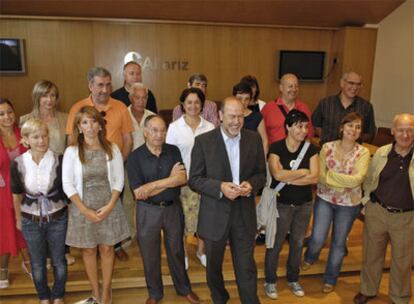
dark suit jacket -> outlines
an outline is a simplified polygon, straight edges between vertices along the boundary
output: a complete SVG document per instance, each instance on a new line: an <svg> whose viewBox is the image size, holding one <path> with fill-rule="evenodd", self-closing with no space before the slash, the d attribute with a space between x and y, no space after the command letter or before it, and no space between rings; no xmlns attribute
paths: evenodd
<svg viewBox="0 0 414 304"><path fill-rule="evenodd" d="M221 191L220 186L222 182L232 182L232 176L231 169L226 149L220 127L196 137L194 146L192 151L189 182L188 183L193 190L201 193L201 202L200 206L197 231L200 236L209 240L216 241L220 240L224 235L230 215L232 201L220 195ZM243 204L242 209L242 219L248 228L248 233L255 234L256 230L256 219L255 196L258 190L263 187L266 181L266 175L265 158L261 139L258 133L248 130L242 129L240 143L240 182L249 181L253 188L251 197L242 197L239 202Z"/></svg>

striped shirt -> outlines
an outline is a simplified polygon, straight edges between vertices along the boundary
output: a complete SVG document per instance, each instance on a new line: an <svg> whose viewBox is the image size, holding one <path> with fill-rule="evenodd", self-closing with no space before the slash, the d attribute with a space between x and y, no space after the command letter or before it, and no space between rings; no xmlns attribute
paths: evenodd
<svg viewBox="0 0 414 304"><path fill-rule="evenodd" d="M363 118L363 134L367 134L374 135L376 131L376 128L374 116L374 111L371 103L358 96L355 97L353 102L346 109L342 104L340 98L340 92L339 94L327 97L319 102L317 107L312 114L312 122L314 127L321 128L321 137L320 144L322 145L327 142L335 140L339 138L339 130L341 121L346 114L353 112L359 113Z"/></svg>

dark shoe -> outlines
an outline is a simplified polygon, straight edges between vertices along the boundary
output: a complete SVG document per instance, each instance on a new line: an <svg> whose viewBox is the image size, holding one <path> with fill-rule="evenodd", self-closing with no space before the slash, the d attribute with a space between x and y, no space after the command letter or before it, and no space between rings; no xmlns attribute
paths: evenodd
<svg viewBox="0 0 414 304"><path fill-rule="evenodd" d="M368 296L364 295L360 292L357 294L356 294L353 300L354 303L357 304L364 304L366 303L371 299L375 298L375 296Z"/></svg>
<svg viewBox="0 0 414 304"><path fill-rule="evenodd" d="M127 253L121 248L117 250L116 249L115 254L116 258L120 260L121 261L128 261L129 258Z"/></svg>
<svg viewBox="0 0 414 304"><path fill-rule="evenodd" d="M188 302L194 304L198 304L200 303L200 299L199 298L194 292L191 292L185 296Z"/></svg>
<svg viewBox="0 0 414 304"><path fill-rule="evenodd" d="M159 303L159 301L155 299L151 298L148 298L145 303L146 304L155 304Z"/></svg>
<svg viewBox="0 0 414 304"><path fill-rule="evenodd" d="M261 233L257 236L256 241L256 245L264 245L265 243L265 234L263 233Z"/></svg>
<svg viewBox="0 0 414 304"><path fill-rule="evenodd" d="M288 232L285 238L285 239L289 244L290 240L290 232Z"/></svg>

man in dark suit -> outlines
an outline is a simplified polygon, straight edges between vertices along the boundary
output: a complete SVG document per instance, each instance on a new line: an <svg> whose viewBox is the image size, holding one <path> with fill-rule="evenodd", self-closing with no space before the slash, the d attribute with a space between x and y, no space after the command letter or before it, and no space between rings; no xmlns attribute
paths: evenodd
<svg viewBox="0 0 414 304"><path fill-rule="evenodd" d="M222 122L221 127L196 137L191 160L189 186L194 190L201 193L201 201L199 213L198 230L199 236L205 240L207 260L207 281L214 304L225 303L229 300L229 295L225 288L222 272L222 265L227 239L230 243L234 268L241 302L252 304L259 303L257 295L257 270L253 255L255 242L256 224L255 193L265 184L266 178L265 159L261 139L258 133L243 129L244 109L242 103L233 97L224 100L219 113Z"/></svg>

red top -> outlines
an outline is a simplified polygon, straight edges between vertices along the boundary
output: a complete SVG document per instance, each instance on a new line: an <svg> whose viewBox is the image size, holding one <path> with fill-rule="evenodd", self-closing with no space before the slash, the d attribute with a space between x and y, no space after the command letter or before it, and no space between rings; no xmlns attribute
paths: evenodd
<svg viewBox="0 0 414 304"><path fill-rule="evenodd" d="M8 253L12 254L14 256L17 254L19 249L27 247L21 232L16 229L15 216L13 205L13 201L10 182L10 165L11 161L7 150L4 146L2 139L0 137L0 172L1 176L4 181L4 186L0 186L0 255ZM19 127L15 127L14 131L17 142L20 142L21 138ZM22 145L18 144L20 154L24 153L27 149Z"/></svg>
<svg viewBox="0 0 414 304"><path fill-rule="evenodd" d="M285 118L278 105L282 105L287 113L290 111L280 97L277 100L269 102L264 106L261 112L263 117L267 135L268 136L269 144L284 139L286 135L284 126ZM306 114L309 119L309 124L308 137L310 138L314 136L314 132L313 127L311 120L311 112L306 104L299 100L295 101L294 109L300 110Z"/></svg>

